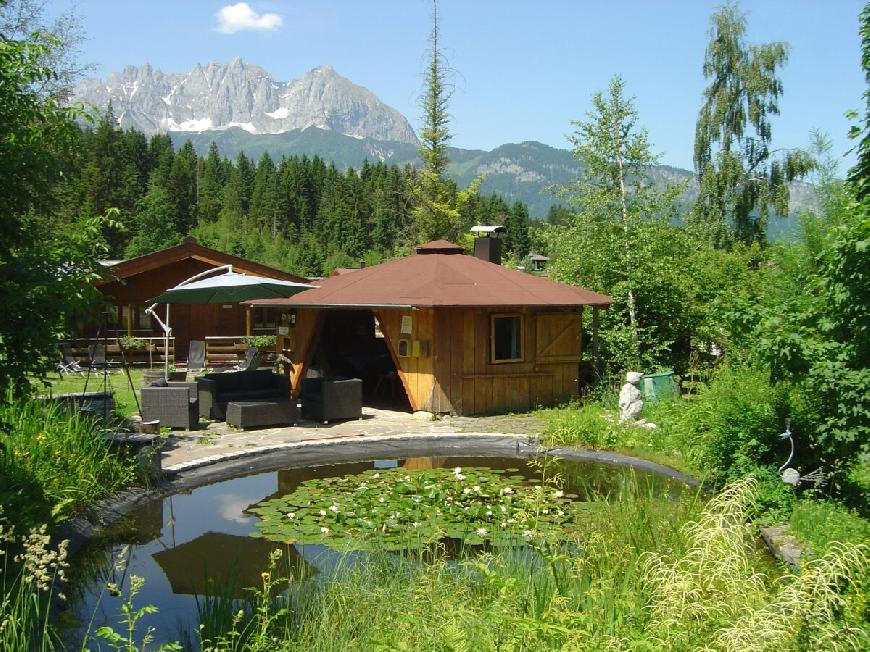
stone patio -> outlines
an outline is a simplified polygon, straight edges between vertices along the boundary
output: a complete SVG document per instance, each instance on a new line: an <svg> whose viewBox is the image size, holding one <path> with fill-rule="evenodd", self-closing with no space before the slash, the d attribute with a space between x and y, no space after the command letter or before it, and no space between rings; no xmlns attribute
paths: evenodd
<svg viewBox="0 0 870 652"><path fill-rule="evenodd" d="M415 414L364 407L362 419L325 423L302 420L295 426L244 430L235 429L224 422L211 422L196 431L183 432L173 431L161 452L161 463L164 471L173 473L230 459L261 454L296 446L301 443L328 440L367 438L381 438L404 435L424 434L489 433L524 435L538 435L543 429L542 421L529 414L482 417L454 417L446 416L434 418L428 413Z"/></svg>

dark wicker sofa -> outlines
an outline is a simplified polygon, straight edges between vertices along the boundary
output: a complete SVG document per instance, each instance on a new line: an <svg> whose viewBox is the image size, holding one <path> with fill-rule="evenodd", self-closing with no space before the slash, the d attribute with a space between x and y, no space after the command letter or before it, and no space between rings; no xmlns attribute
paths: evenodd
<svg viewBox="0 0 870 652"><path fill-rule="evenodd" d="M245 402L287 400L290 396L290 387L288 378L267 369L206 374L196 378L199 398L199 413L203 418L219 420L225 420L227 404L231 402Z"/></svg>

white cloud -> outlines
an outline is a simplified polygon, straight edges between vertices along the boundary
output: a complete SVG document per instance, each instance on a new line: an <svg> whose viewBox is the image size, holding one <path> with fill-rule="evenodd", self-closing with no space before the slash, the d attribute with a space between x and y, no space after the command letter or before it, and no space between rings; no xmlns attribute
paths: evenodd
<svg viewBox="0 0 870 652"><path fill-rule="evenodd" d="M278 13L269 13L257 14L246 1L234 4L223 7L216 15L218 21L217 32L229 34L244 30L276 30L281 27L283 20Z"/></svg>

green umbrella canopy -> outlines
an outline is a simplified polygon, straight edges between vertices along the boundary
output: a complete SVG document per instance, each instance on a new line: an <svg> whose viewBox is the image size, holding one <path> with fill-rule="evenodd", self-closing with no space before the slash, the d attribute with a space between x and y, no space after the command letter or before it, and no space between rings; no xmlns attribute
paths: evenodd
<svg viewBox="0 0 870 652"><path fill-rule="evenodd" d="M308 284L230 272L183 283L169 289L154 299L151 303L174 304L199 304L232 303L254 299L277 298L286 298L304 290L317 287Z"/></svg>

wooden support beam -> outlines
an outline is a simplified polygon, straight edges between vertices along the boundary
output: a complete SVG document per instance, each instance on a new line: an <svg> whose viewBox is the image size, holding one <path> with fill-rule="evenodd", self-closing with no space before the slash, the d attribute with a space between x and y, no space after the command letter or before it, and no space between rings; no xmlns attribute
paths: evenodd
<svg viewBox="0 0 870 652"><path fill-rule="evenodd" d="M592 325L592 344L593 364L596 377L600 377L601 372L599 340L599 314L600 308L596 306L593 306Z"/></svg>
<svg viewBox="0 0 870 652"><path fill-rule="evenodd" d="M246 336L252 336L252 308L250 305L246 305Z"/></svg>

